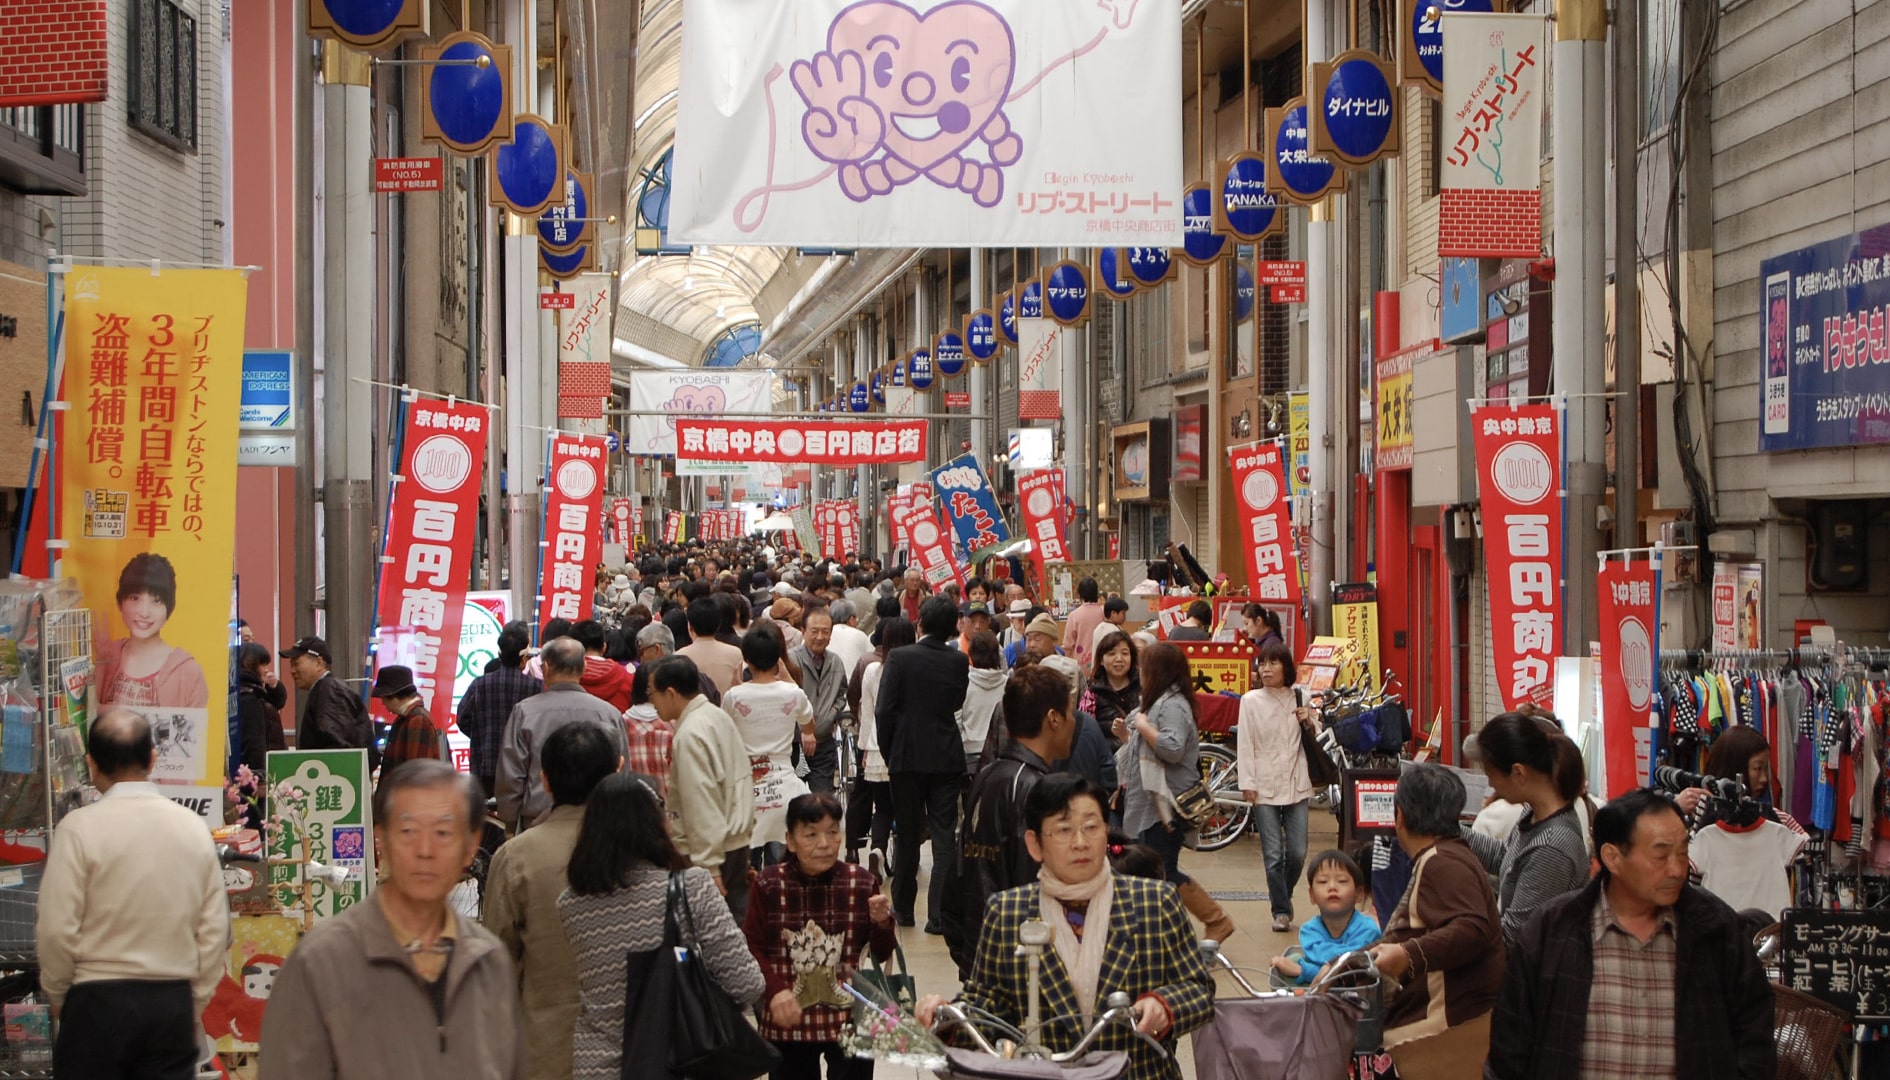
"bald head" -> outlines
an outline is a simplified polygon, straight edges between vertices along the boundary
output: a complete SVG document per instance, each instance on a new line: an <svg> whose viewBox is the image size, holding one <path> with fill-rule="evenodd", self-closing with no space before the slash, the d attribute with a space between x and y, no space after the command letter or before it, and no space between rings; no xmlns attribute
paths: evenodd
<svg viewBox="0 0 1890 1080"><path fill-rule="evenodd" d="M545 645L541 653L547 682L580 681L585 669L585 650L581 643L571 637L558 637Z"/></svg>
<svg viewBox="0 0 1890 1080"><path fill-rule="evenodd" d="M102 787L121 781L141 781L147 779L154 764L155 748L151 726L143 715L129 708L118 707L106 710L89 728L87 749L95 785Z"/></svg>

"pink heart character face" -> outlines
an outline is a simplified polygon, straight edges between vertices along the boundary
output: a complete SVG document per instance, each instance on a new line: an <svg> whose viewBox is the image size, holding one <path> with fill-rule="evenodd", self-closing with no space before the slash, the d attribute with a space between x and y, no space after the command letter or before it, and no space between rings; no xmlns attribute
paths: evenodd
<svg viewBox="0 0 1890 1080"><path fill-rule="evenodd" d="M919 171L927 170L963 150L1001 109L1014 76L1015 47L1011 28L997 12L974 0L952 0L920 16L914 9L893 0L868 0L841 11L829 29L829 50L833 53L854 52L865 61L864 94L889 121L883 143L891 154Z"/></svg>
<svg viewBox="0 0 1890 1080"><path fill-rule="evenodd" d="M662 411L673 414L719 415L726 410L726 394L720 386L683 386L672 390L672 398L661 406ZM665 422L673 429L675 425L674 415Z"/></svg>

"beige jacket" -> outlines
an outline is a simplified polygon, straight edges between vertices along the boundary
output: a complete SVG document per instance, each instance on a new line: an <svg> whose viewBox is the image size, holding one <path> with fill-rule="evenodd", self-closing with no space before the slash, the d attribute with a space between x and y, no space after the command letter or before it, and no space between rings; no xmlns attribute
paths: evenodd
<svg viewBox="0 0 1890 1080"><path fill-rule="evenodd" d="M671 750L672 759L668 798L673 836L679 849L697 866L719 873L725 853L748 845L755 824L753 769L738 729L727 713L698 694L678 718Z"/></svg>
<svg viewBox="0 0 1890 1080"><path fill-rule="evenodd" d="M446 968L444 1013L436 1015L428 984L418 977L374 899L317 924L299 943L278 974L264 1018L259 1076L276 1080L526 1080L527 1048L513 964L496 938L476 924L454 915L456 943Z"/></svg>
<svg viewBox="0 0 1890 1080"><path fill-rule="evenodd" d="M567 886L567 868L583 818L583 805L555 806L538 826L501 846L494 855L488 877L482 922L504 944L519 971L519 996L527 1027L531 1057L530 1080L569 1080L572 1074L572 1037L579 1010L577 971L571 947L560 924L557 899Z"/></svg>

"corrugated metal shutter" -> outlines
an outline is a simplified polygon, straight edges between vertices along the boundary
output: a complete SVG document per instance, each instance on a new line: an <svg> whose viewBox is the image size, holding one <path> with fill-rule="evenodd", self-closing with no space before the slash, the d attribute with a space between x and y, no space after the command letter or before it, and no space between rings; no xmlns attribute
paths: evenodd
<svg viewBox="0 0 1890 1080"><path fill-rule="evenodd" d="M1470 731L1479 730L1485 720L1501 711L1502 698L1494 655L1494 641L1491 627L1487 567L1479 546L1471 580L1470 605L1467 617L1468 623L1471 663L1467 725Z"/></svg>
<svg viewBox="0 0 1890 1080"><path fill-rule="evenodd" d="M1017 384L1019 359L1015 347L1004 350L991 364L995 371L999 403L997 411L999 423L994 438L1000 447L1008 447L1008 431L1019 426L1018 417Z"/></svg>

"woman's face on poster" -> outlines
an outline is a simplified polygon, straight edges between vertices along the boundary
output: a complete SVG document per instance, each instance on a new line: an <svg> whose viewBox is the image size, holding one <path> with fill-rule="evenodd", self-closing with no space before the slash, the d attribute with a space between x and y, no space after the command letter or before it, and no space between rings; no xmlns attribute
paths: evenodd
<svg viewBox="0 0 1890 1080"><path fill-rule="evenodd" d="M130 636L136 639L146 639L159 637L171 613L161 599L151 593L141 591L130 594L120 601L120 610Z"/></svg>

